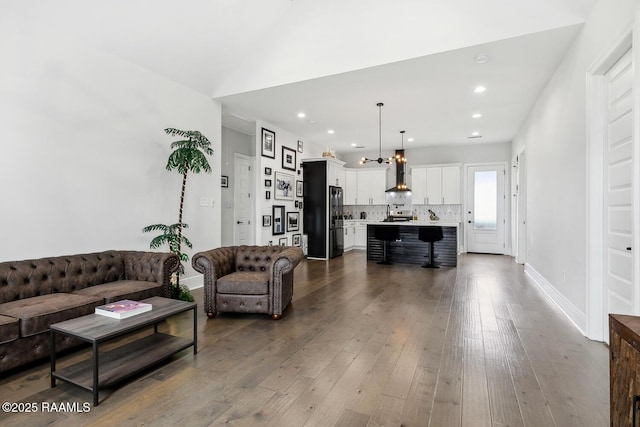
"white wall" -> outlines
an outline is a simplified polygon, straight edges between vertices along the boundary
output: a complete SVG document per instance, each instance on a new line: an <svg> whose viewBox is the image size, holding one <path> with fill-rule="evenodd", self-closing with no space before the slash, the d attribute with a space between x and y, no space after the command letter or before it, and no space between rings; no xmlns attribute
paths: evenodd
<svg viewBox="0 0 640 427"><path fill-rule="evenodd" d="M302 159L322 157L322 149L315 144L303 141L303 153L297 152L297 142L302 139L293 133L267 122L257 120L256 125L256 186L257 190L256 205L256 245L267 244L271 241L274 245L278 244L279 238L286 237L290 246L293 234L303 234L302 211L295 208L295 200L303 200L295 196L293 201L274 200L275 171L283 172L295 176L294 180L303 180L302 169L300 165ZM284 205L286 212L300 211L300 231L286 233L282 235L272 236L272 227L262 227L262 215L272 215L273 205ZM275 159L262 156L261 145L262 127L275 132ZM296 172L282 169L282 146L296 150ZM272 176L266 176L264 172L266 166L272 169ZM273 185L269 188L265 187L265 179L271 179ZM265 197L266 190L271 193L271 197L268 201Z"/></svg>
<svg viewBox="0 0 640 427"><path fill-rule="evenodd" d="M184 221L191 226L185 233L195 245L189 254L220 245L220 165L221 109L218 103L163 77L102 52L80 47L67 40L56 40L55 34L40 34L37 28L16 26L6 31L0 30L0 39L4 39L2 69L0 73L0 125L3 131L0 160L0 198L2 202L0 221L3 227L0 261L23 259L115 249L146 250L152 237L140 230L149 223L177 223L181 180L179 173L164 170L173 140L163 132L166 127L199 130L211 140L215 155L209 159L214 174L190 175L186 193ZM187 277L194 275L189 263ZM199 206L203 200L209 202L207 207Z"/></svg>
<svg viewBox="0 0 640 427"><path fill-rule="evenodd" d="M585 331L586 293L586 172L586 151L585 82L586 70L632 21L634 2L630 0L601 0L597 4L579 36L536 103L527 120L513 142L513 155L526 149L527 191L527 270L547 291L581 329Z"/></svg>

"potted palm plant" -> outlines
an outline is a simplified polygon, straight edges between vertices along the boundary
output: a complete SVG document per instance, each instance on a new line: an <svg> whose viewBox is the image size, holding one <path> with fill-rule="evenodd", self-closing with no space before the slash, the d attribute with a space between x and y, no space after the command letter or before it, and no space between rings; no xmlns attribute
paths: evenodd
<svg viewBox="0 0 640 427"><path fill-rule="evenodd" d="M170 225L155 224L144 227L142 232L153 232L158 231L163 232L151 240L150 248L155 249L167 244L171 252L178 255L181 263L177 274L172 279L172 298L193 301L193 297L186 286L179 284L179 276L184 273L184 266L182 262L188 261L188 255L182 251L182 245L192 248L191 242L182 234L182 230L188 228L187 224L183 223L183 213L184 201L188 172L199 173L203 171L210 174L212 170L207 159L207 155L213 155L210 141L198 131L185 131L173 128L167 128L164 132L171 136L178 136L184 139L170 143L172 151L168 159L166 167L168 171L177 170L182 176L182 183L180 197L178 223Z"/></svg>

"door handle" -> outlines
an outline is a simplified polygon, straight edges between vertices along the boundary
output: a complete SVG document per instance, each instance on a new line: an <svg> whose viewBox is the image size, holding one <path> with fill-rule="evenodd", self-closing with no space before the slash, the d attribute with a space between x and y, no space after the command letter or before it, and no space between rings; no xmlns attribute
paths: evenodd
<svg viewBox="0 0 640 427"><path fill-rule="evenodd" d="M237 224L243 224L243 222L241 221L237 221Z"/></svg>
<svg viewBox="0 0 640 427"><path fill-rule="evenodd" d="M628 251L631 251L632 249L632 247L626 247L627 252Z"/></svg>
<svg viewBox="0 0 640 427"><path fill-rule="evenodd" d="M468 221L469 224L473 223L473 221L469 220Z"/></svg>

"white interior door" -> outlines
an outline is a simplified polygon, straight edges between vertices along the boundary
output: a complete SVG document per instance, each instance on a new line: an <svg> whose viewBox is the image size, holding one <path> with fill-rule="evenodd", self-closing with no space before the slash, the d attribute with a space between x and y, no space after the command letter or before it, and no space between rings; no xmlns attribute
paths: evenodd
<svg viewBox="0 0 640 427"><path fill-rule="evenodd" d="M252 184L254 180L253 177L253 160L246 156L236 153L234 159L234 177L235 181L234 190L234 245L249 245L254 243L252 222L253 224L253 199L252 194L254 193Z"/></svg>
<svg viewBox="0 0 640 427"><path fill-rule="evenodd" d="M505 165L467 166L466 228L467 244L467 252L482 253L504 254L505 250L505 171Z"/></svg>
<svg viewBox="0 0 640 427"><path fill-rule="evenodd" d="M520 264L525 264L527 260L527 244L526 205L526 171L525 152L523 151L518 157L516 175L516 216L515 214L516 224L515 228L516 236L515 242L516 246L516 262Z"/></svg>
<svg viewBox="0 0 640 427"><path fill-rule="evenodd" d="M604 153L604 270L604 313L605 331L608 313L634 314L633 258L632 254L633 224L633 107L632 84L633 73L631 51L629 49L611 68L605 75L607 99L606 108L607 112Z"/></svg>

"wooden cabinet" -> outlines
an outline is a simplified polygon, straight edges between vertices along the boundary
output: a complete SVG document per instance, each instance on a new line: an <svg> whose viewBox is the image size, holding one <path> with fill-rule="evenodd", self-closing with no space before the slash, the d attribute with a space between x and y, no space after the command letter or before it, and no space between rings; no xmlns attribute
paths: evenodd
<svg viewBox="0 0 640 427"><path fill-rule="evenodd" d="M640 422L640 317L634 316L609 314L610 356L610 425L618 427L637 426Z"/></svg>
<svg viewBox="0 0 640 427"><path fill-rule="evenodd" d="M345 171L343 165L335 162L327 162L327 168L328 166L327 175L327 182L329 186L333 186L344 187L345 185Z"/></svg>
<svg viewBox="0 0 640 427"><path fill-rule="evenodd" d="M375 169L373 170L357 170L357 182L356 199L357 205L382 205L386 204L386 197L385 193L386 187L386 169Z"/></svg>
<svg viewBox="0 0 640 427"><path fill-rule="evenodd" d="M420 166L412 167L411 172L411 177L412 203L418 205L423 205L461 204L460 171L460 165L443 165L441 166Z"/></svg>
<svg viewBox="0 0 640 427"><path fill-rule="evenodd" d="M354 248L359 249L366 249L367 243L367 226L366 222L358 222L355 226L355 231Z"/></svg>
<svg viewBox="0 0 640 427"><path fill-rule="evenodd" d="M353 170L345 170L345 183L343 197L343 201L344 205L357 205L357 171Z"/></svg>
<svg viewBox="0 0 640 427"><path fill-rule="evenodd" d="M346 223L345 221L344 228L344 250L345 252L353 249L355 242L355 231L356 227L354 223Z"/></svg>

